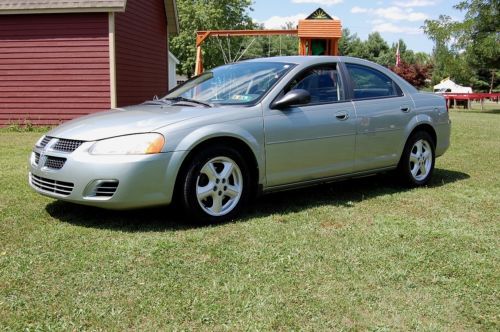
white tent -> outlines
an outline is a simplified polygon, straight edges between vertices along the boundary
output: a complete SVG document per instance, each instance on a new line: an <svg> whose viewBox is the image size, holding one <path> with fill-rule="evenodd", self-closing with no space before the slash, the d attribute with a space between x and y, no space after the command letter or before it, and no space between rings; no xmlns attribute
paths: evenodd
<svg viewBox="0 0 500 332"><path fill-rule="evenodd" d="M470 87L465 87L457 84L448 78L447 78L443 80L438 84L434 86L434 92L438 92L443 93L447 92L456 93L472 93L472 88Z"/></svg>

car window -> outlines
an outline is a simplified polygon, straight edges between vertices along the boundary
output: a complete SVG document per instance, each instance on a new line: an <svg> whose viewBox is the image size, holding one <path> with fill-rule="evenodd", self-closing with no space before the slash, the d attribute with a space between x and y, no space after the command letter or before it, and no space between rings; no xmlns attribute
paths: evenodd
<svg viewBox="0 0 500 332"><path fill-rule="evenodd" d="M298 89L303 89L308 91L311 96L311 100L310 104L329 103L345 100L343 86L340 77L335 65L316 67L307 70L294 78L285 89L285 93L291 90Z"/></svg>
<svg viewBox="0 0 500 332"><path fill-rule="evenodd" d="M245 104L248 105L253 104L262 98L294 65L289 63L273 62L241 62L218 67L204 73L186 82L182 85L171 91L163 99L186 98L201 102L225 105Z"/></svg>
<svg viewBox="0 0 500 332"><path fill-rule="evenodd" d="M354 95L354 99L376 98L383 97L388 97L401 96L402 94L401 89L386 75L377 70L364 66L352 64L346 64L350 76L353 83Z"/></svg>

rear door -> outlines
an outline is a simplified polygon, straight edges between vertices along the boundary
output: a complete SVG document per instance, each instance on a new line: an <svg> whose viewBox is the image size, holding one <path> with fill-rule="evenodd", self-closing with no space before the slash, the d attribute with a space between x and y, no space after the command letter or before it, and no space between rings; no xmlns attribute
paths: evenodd
<svg viewBox="0 0 500 332"><path fill-rule="evenodd" d="M291 80L281 94L282 95L293 89L306 89L311 95L311 102L306 105L294 106L281 110L268 109L264 113L265 138L266 152L266 174L268 187L311 180L352 172L354 164L354 154L356 127L356 117L353 105L350 101L345 100L344 84L336 64L332 63L313 67L307 69Z"/></svg>
<svg viewBox="0 0 500 332"><path fill-rule="evenodd" d="M404 95L400 87L389 77L377 69L367 66L357 64L345 63L350 79L351 93L357 116L356 124L357 132L356 142L355 171L362 171L396 165L400 159L399 152L401 143L404 138L405 128L412 115L412 100Z"/></svg>

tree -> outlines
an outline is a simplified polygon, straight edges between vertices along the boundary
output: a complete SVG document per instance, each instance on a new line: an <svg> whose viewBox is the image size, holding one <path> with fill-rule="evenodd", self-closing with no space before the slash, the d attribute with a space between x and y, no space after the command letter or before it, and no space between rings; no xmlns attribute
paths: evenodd
<svg viewBox="0 0 500 332"><path fill-rule="evenodd" d="M365 56L362 58L376 62L382 57L389 51L389 47L387 43L381 36L379 32L374 32L369 34L367 39L364 44L364 48Z"/></svg>
<svg viewBox="0 0 500 332"><path fill-rule="evenodd" d="M396 57L396 52L398 43L393 43L390 48L388 44L381 36L378 32L371 33L368 37L366 41L362 41L356 34L352 34L348 28L343 29L343 34L339 44L339 48L340 54L349 56L358 57L372 61L384 66L389 67L395 65ZM413 64L418 63L422 65L430 64L431 60L428 54L421 52L416 53L409 49L403 39L399 39L399 44L401 60L409 64Z"/></svg>
<svg viewBox="0 0 500 332"><path fill-rule="evenodd" d="M339 43L339 51L341 55L357 57L376 62L386 66L390 63L387 63L389 47L387 43L378 32L371 33L368 37L366 41L362 41L356 34L351 34L349 29L345 28Z"/></svg>
<svg viewBox="0 0 500 332"><path fill-rule="evenodd" d="M416 52L414 55L415 63L422 65L426 65L431 64L431 58L429 54L424 52Z"/></svg>
<svg viewBox="0 0 500 332"><path fill-rule="evenodd" d="M177 0L177 5L179 16L180 33L170 39L170 49L180 61L181 65L178 68L179 72L189 77L193 75L194 71L196 55L196 31L203 30L228 29L253 29L255 25L248 13L251 9L252 0L221 0L217 1L195 0ZM214 67L223 63L223 57L221 54L219 40L209 40L204 45L203 50L204 54L203 58L205 67L210 68ZM236 40L231 45L231 51L235 53L240 48Z"/></svg>
<svg viewBox="0 0 500 332"><path fill-rule="evenodd" d="M362 53L363 43L360 38L356 34L352 34L348 28L344 28L342 31L342 37L339 42L339 51L341 55L352 56L358 56Z"/></svg>
<svg viewBox="0 0 500 332"><path fill-rule="evenodd" d="M485 90L489 89L490 93L494 88L495 83L499 79L497 73L500 68L500 1L496 0L474 0L470 1L461 1L455 8L466 11L464 22L460 26L460 37L457 41L458 45L466 50L467 60L474 69L475 73L475 84Z"/></svg>
<svg viewBox="0 0 500 332"><path fill-rule="evenodd" d="M424 32L435 42L433 53L434 64L433 83L447 76L453 77L458 83L471 85L478 90L492 90L499 82L497 73L500 68L500 37L499 0L469 0L458 3L455 8L466 11L464 22L454 21L448 16L442 14L438 20L425 20Z"/></svg>
<svg viewBox="0 0 500 332"><path fill-rule="evenodd" d="M432 76L432 84L436 84L444 78L450 77L459 84L470 85L472 74L461 49L453 41L458 38L458 22L453 21L450 16L440 15L438 20L425 20L424 32L436 43L433 50L433 60L434 68Z"/></svg>
<svg viewBox="0 0 500 332"><path fill-rule="evenodd" d="M397 66L391 66L390 69L414 86L418 88L421 88L425 86L429 75L429 71L433 68L430 64L422 65L417 63L411 64L402 61L400 65L396 67Z"/></svg>
<svg viewBox="0 0 500 332"><path fill-rule="evenodd" d="M496 0L471 0L460 2L455 8L466 11L464 23L457 25L460 37L456 43L462 48L466 50L471 62L477 66L487 66L493 69L500 69L500 1Z"/></svg>
<svg viewBox="0 0 500 332"><path fill-rule="evenodd" d="M425 53L421 52L416 53L408 49L406 44L401 38L397 43L393 43L390 47L377 31L369 35L367 41L361 41L356 34L351 34L348 29L344 29L342 38L339 45L340 54L358 57L373 61L381 65L388 67L396 73L404 78L410 83L416 87L421 88L425 86L429 77L432 66L430 56ZM396 53L398 45L402 62L399 67L395 67L396 57Z"/></svg>
<svg viewBox="0 0 500 332"><path fill-rule="evenodd" d="M450 60L454 55L448 46L452 38L454 23L450 16L440 15L438 20L426 20L425 22L424 31L435 44L433 51L433 57L435 62L435 66L433 74L433 84L436 80L440 80L445 75L449 75L448 72L450 71L449 64Z"/></svg>
<svg viewBox="0 0 500 332"><path fill-rule="evenodd" d="M417 62L417 59L414 52L412 50L408 49L406 44L403 39L399 39L398 43L393 43L390 49L385 50L375 61L379 64L388 67L395 65L396 59L396 54L399 43L399 49L401 61L409 64L413 64Z"/></svg>

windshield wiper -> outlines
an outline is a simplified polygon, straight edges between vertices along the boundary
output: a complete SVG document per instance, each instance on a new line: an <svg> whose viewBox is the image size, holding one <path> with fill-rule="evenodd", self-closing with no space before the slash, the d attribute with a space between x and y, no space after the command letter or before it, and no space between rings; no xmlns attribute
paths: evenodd
<svg viewBox="0 0 500 332"><path fill-rule="evenodd" d="M164 100L172 101L173 103L174 104L180 102L188 102L193 103L207 107L213 107L213 105L209 103L204 102L193 99L182 97L178 96L180 97L166 98Z"/></svg>

